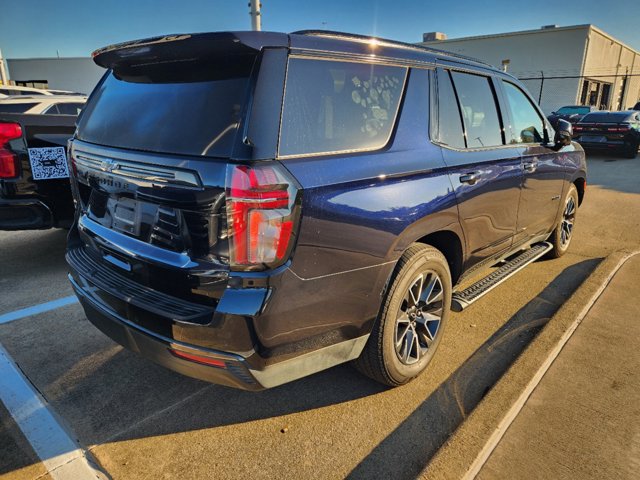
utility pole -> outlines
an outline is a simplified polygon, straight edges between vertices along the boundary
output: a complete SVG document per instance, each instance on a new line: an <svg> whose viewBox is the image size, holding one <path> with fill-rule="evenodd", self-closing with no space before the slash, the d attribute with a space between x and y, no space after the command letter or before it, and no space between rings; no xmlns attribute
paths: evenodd
<svg viewBox="0 0 640 480"><path fill-rule="evenodd" d="M252 30L255 31L261 31L261 11L260 13L261 5L260 0L250 0L250 2L248 5L250 9L251 22Z"/></svg>
<svg viewBox="0 0 640 480"><path fill-rule="evenodd" d="M8 85L9 81L9 80L5 67L4 59L2 55L2 52L0 50L0 81L2 85Z"/></svg>

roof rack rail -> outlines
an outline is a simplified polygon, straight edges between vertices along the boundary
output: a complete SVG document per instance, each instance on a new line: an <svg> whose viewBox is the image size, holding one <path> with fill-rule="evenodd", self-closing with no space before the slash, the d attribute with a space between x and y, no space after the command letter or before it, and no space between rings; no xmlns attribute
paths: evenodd
<svg viewBox="0 0 640 480"><path fill-rule="evenodd" d="M310 36L316 36L366 42L373 40L377 41L379 44L408 49L418 50L445 56L470 61L493 68L494 66L484 61L472 57L446 51L421 45L392 40L377 37L326 30L301 30L292 32L291 34Z"/></svg>

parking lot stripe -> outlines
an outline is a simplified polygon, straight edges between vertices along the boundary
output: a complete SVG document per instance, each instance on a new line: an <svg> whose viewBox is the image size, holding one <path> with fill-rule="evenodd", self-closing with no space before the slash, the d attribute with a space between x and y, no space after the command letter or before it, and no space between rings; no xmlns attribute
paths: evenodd
<svg viewBox="0 0 640 480"><path fill-rule="evenodd" d="M105 475L90 464L85 452L58 421L55 414L45 400L37 391L25 376L1 344L0 346L0 399L3 403L36 453L47 469L50 476L55 480L66 480L105 479Z"/></svg>
<svg viewBox="0 0 640 480"><path fill-rule="evenodd" d="M8 322L29 316L34 315L59 308L78 302L78 298L74 295L66 297L29 307L18 310L1 315L0 316L0 324L8 323Z"/></svg>

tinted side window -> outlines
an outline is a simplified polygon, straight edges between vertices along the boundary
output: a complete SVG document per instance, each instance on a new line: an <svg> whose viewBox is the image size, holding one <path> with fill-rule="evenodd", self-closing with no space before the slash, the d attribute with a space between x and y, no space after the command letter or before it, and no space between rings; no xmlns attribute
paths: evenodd
<svg viewBox="0 0 640 480"><path fill-rule="evenodd" d="M43 112L41 113L48 115L56 115L60 113L58 109L58 105L56 104L54 104L49 107Z"/></svg>
<svg viewBox="0 0 640 480"><path fill-rule="evenodd" d="M503 144L500 122L493 92L489 78L477 75L455 72L451 72L463 116L466 133L468 148L495 146Z"/></svg>
<svg viewBox="0 0 640 480"><path fill-rule="evenodd" d="M57 105L59 114L66 115L73 115L75 116L79 114L83 106L83 103L62 103Z"/></svg>
<svg viewBox="0 0 640 480"><path fill-rule="evenodd" d="M358 150L371 150L383 147L388 142L398 109L407 72L407 68L360 63L290 58L288 66L279 148L279 156L322 154Z"/></svg>
<svg viewBox="0 0 640 480"><path fill-rule="evenodd" d="M438 74L438 141L443 144L457 148L465 148L465 141L460 112L451 81L449 71L440 70Z"/></svg>
<svg viewBox="0 0 640 480"><path fill-rule="evenodd" d="M510 143L539 143L543 141L544 131L544 124L537 111L523 92L513 84L503 81L504 86L510 110L513 125L511 126L513 137Z"/></svg>

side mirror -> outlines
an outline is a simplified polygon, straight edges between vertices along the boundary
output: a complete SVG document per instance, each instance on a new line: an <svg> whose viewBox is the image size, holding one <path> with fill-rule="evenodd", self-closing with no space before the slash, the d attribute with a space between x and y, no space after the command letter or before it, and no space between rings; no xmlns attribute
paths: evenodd
<svg viewBox="0 0 640 480"><path fill-rule="evenodd" d="M558 149L571 144L573 133L573 128L571 123L565 120L559 119L556 125L556 131L554 139L554 144Z"/></svg>
<svg viewBox="0 0 640 480"><path fill-rule="evenodd" d="M556 115L556 111L552 111L551 114L552 115Z"/></svg>

